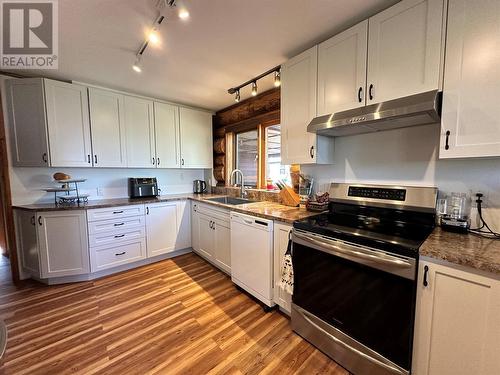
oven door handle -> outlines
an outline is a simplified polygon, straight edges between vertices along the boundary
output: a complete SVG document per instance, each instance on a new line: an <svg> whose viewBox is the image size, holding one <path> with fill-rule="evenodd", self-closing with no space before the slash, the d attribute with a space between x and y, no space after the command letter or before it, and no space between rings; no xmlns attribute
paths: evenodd
<svg viewBox="0 0 500 375"><path fill-rule="evenodd" d="M318 250L335 255L341 256L343 255L367 261L391 266L395 266L399 268L411 268L414 266L409 261L382 253L377 252L375 251L365 250L360 247L352 246L340 241L325 240L316 238L312 236L294 231L293 235L298 238L320 247Z"/></svg>
<svg viewBox="0 0 500 375"><path fill-rule="evenodd" d="M302 316L305 319L313 326L331 339L336 343L364 358L373 363L384 368L393 373L397 374L401 374L405 373L401 371L401 369L383 362L355 348L336 337L331 334L318 325L311 319L311 315L305 310L301 308L300 310L297 310Z"/></svg>

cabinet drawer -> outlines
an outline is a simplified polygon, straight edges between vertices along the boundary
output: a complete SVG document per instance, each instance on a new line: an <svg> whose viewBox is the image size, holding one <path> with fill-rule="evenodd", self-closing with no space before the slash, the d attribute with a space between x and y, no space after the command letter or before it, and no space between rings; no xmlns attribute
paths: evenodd
<svg viewBox="0 0 500 375"><path fill-rule="evenodd" d="M88 222L91 222L101 220L117 219L125 217L144 215L144 205L132 205L128 206L123 206L107 208L92 209L87 211Z"/></svg>
<svg viewBox="0 0 500 375"><path fill-rule="evenodd" d="M230 210L214 206L214 205L199 203L193 204L193 206L194 212L199 212L206 215L211 217L214 219L218 219L226 222L229 223L230 219Z"/></svg>
<svg viewBox="0 0 500 375"><path fill-rule="evenodd" d="M94 272L141 260L146 258L146 240L143 238L132 241L128 241L123 243L118 246L117 245L97 247L91 249L91 271Z"/></svg>
<svg viewBox="0 0 500 375"><path fill-rule="evenodd" d="M139 228L125 230L121 231L117 231L113 233L97 234L89 236L89 247L95 247L110 244L116 245L130 240L137 240L135 239L145 238L146 234L145 227L137 227Z"/></svg>
<svg viewBox="0 0 500 375"><path fill-rule="evenodd" d="M133 216L131 217L120 217L108 220L103 220L91 222L88 225L89 235L110 234L117 232L122 232L127 231L131 229L144 228L145 224L145 216Z"/></svg>

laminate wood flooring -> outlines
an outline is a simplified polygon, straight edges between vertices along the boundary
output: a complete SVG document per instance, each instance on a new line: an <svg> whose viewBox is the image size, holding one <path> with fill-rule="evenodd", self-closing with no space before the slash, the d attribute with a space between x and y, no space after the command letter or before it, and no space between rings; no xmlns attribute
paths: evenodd
<svg viewBox="0 0 500 375"><path fill-rule="evenodd" d="M230 278L191 252L185 255L93 281L55 286L47 286L31 281L16 287L9 283L0 284L0 317L7 323L9 339L6 352L0 366L1 374L192 374L326 374L343 375L349 373L292 331L288 318L279 312L265 313L260 305L248 296L236 289Z"/></svg>

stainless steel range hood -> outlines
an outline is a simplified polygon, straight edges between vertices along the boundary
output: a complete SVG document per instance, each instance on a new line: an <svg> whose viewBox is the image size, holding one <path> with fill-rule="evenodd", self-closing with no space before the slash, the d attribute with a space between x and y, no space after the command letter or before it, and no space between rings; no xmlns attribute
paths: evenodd
<svg viewBox="0 0 500 375"><path fill-rule="evenodd" d="M335 137L374 132L414 126L435 123L440 121L441 108L441 100L442 94L437 90L409 96L393 100L349 110L322 116L314 118L307 127L307 131L315 134Z"/></svg>

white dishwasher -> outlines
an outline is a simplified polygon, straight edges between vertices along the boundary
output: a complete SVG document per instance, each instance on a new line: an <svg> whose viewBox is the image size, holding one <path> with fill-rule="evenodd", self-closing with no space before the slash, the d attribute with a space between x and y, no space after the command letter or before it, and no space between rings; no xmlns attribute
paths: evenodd
<svg viewBox="0 0 500 375"><path fill-rule="evenodd" d="M274 306L273 297L273 221L259 218L235 212L231 212L230 216L231 220L231 278L234 283L270 307Z"/></svg>

